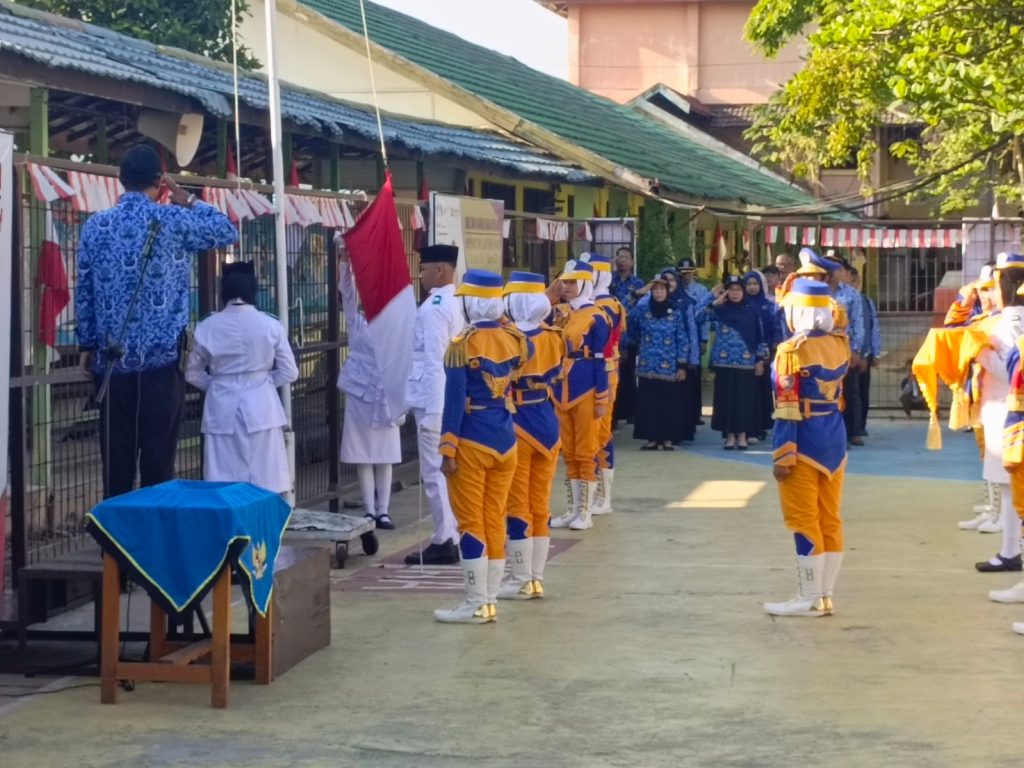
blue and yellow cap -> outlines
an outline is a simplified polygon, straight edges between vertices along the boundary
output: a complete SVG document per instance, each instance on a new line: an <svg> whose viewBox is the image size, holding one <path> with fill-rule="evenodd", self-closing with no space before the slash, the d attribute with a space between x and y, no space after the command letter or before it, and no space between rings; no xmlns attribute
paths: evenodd
<svg viewBox="0 0 1024 768"><path fill-rule="evenodd" d="M832 302L830 289L828 285L819 281L802 278L796 278L791 285L783 300L783 306L826 308L830 307Z"/></svg>
<svg viewBox="0 0 1024 768"><path fill-rule="evenodd" d="M1001 253L997 256L996 267L997 271L1005 269L1016 268L1024 268L1024 256L1015 253L1011 254L1007 253Z"/></svg>
<svg viewBox="0 0 1024 768"><path fill-rule="evenodd" d="M589 264L585 262L577 260L568 260L560 277L561 280L581 280L594 281L594 268Z"/></svg>
<svg viewBox="0 0 1024 768"><path fill-rule="evenodd" d="M455 296L468 296L488 299L495 298L500 299L502 295L503 280L501 274L479 269L469 269L464 275L462 281L456 288Z"/></svg>
<svg viewBox="0 0 1024 768"><path fill-rule="evenodd" d="M580 257L580 261L591 265L595 273L600 272L612 272L612 263L610 258L596 253L586 252Z"/></svg>
<svg viewBox="0 0 1024 768"><path fill-rule="evenodd" d="M521 271L514 271L510 273L509 279L504 288L503 295L516 294L537 294L544 293L546 289L546 284L543 276L536 273Z"/></svg>
<svg viewBox="0 0 1024 768"><path fill-rule="evenodd" d="M841 265L837 262L833 262L820 256L814 250L804 247L799 253L799 257L801 265L796 271L797 275L819 274L826 274L834 270Z"/></svg>

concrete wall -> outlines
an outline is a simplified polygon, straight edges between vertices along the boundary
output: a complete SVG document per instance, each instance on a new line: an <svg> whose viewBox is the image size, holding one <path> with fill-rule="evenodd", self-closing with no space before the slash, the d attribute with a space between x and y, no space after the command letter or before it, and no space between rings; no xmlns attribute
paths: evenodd
<svg viewBox="0 0 1024 768"><path fill-rule="evenodd" d="M340 42L338 38L345 35L336 24L323 21L311 11L296 6L294 0L282 0L278 2L277 45L280 60L279 74L282 81L316 90L338 98L369 105L373 102L365 53L353 50ZM380 107L395 114L472 127L494 127L483 118L385 66L379 60L374 62L374 72ZM240 30L242 40L265 66L267 59L264 19L265 11L263 0L251 0L250 6L251 15L244 18Z"/></svg>
<svg viewBox="0 0 1024 768"><path fill-rule="evenodd" d="M677 2L574 5L569 7L569 78L573 83L622 103L660 82L706 103L762 103L799 68L805 45L802 41L788 46L772 61L757 54L743 38L743 27L754 3L744 0L681 0Z"/></svg>

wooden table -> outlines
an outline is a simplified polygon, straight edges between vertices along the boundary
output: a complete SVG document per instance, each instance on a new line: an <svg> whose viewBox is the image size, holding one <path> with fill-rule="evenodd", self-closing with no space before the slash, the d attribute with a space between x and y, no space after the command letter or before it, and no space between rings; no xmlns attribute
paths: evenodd
<svg viewBox="0 0 1024 768"><path fill-rule="evenodd" d="M211 637L194 643L172 642L167 639L167 616L155 601L151 602L149 650L149 663L121 662L119 649L120 629L120 565L109 554L103 554L101 657L101 703L116 704L119 681L143 681L208 683L211 687L211 707L226 708L228 704L231 660L254 663L256 684L269 684L271 677L271 607L265 617L256 616L254 644L232 644L230 631L231 605L231 569L226 564L217 577L212 589L213 619ZM207 659L209 664L196 664Z"/></svg>

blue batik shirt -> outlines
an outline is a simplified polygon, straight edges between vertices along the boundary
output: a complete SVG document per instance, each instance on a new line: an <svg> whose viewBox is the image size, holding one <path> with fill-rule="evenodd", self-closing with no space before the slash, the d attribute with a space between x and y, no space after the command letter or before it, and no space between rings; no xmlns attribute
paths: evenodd
<svg viewBox="0 0 1024 768"><path fill-rule="evenodd" d="M864 311L860 293L852 286L846 283L839 283L834 292L833 297L843 308L847 314L848 326L846 334L849 341L851 350L859 354L863 350L865 335Z"/></svg>
<svg viewBox="0 0 1024 768"><path fill-rule="evenodd" d="M623 281L620 277L617 271L613 275L609 291L627 310L631 307L636 304L636 299L632 296L633 292L642 289L645 283L638 275L632 275Z"/></svg>
<svg viewBox="0 0 1024 768"><path fill-rule="evenodd" d="M230 220L215 208L198 200L191 208L156 204L141 192L124 193L116 207L94 214L84 225L77 254L76 329L80 348L93 351L92 371L102 372L106 364L105 346L118 340L140 275L141 259L152 221L160 223L138 298L122 342L124 356L115 364L114 373L129 373L163 368L178 360L180 335L189 323L190 282L193 271L193 256L197 251L223 247L236 242L239 235Z"/></svg>
<svg viewBox="0 0 1024 768"><path fill-rule="evenodd" d="M711 304L714 298L709 289L695 281L682 288L694 303L694 311L699 329L701 343L707 343L709 337L711 317L705 311Z"/></svg>

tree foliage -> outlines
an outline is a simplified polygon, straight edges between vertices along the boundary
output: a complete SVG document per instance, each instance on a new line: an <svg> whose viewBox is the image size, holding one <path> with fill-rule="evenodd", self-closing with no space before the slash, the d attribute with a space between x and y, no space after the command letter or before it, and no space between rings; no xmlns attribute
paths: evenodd
<svg viewBox="0 0 1024 768"><path fill-rule="evenodd" d="M871 193L870 177L877 149L907 161L921 183L899 191L940 196L943 210L957 210L976 202L986 186L992 185L997 196L1020 203L1024 200L1024 158L1020 139L1024 131L1024 0L759 0L747 22L746 37L770 57L813 25L807 37L809 48L804 66L760 112L747 135L753 140L755 152L797 176L815 181L821 168L844 166L856 158L864 193ZM882 135L879 125L905 124L895 137Z"/></svg>
<svg viewBox="0 0 1024 768"><path fill-rule="evenodd" d="M229 0L17 0L21 4L90 23L139 39L147 40L156 44L176 47L229 63L232 59L232 4ZM259 63L247 48L238 46L238 66L248 69L259 68ZM248 12L247 0L236 0L237 22Z"/></svg>

